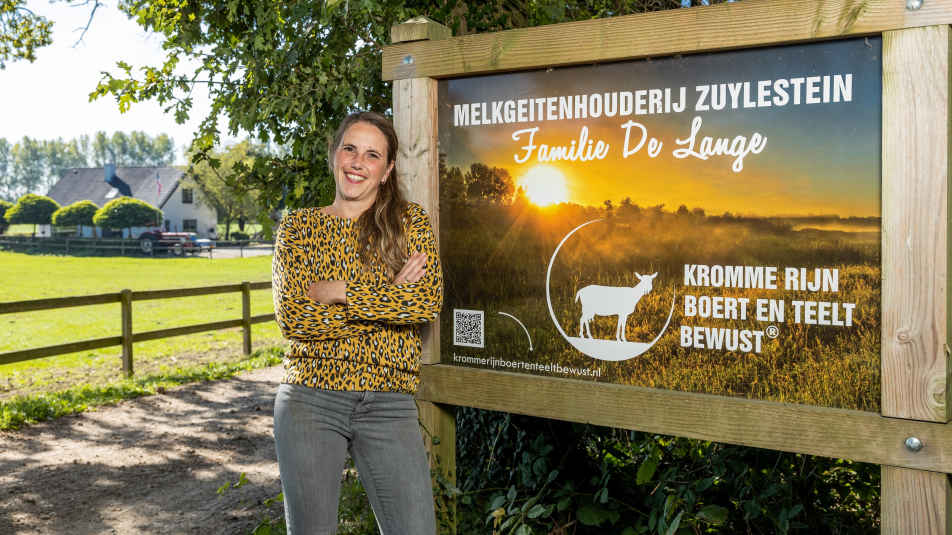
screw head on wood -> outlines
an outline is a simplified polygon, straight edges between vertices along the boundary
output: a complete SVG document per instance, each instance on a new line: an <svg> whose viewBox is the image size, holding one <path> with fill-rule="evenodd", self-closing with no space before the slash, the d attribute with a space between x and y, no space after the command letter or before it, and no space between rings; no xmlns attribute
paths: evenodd
<svg viewBox="0 0 952 535"><path fill-rule="evenodd" d="M905 446L907 450L913 453L918 452L922 449L922 442L918 438L914 437L909 437L905 442Z"/></svg>
<svg viewBox="0 0 952 535"><path fill-rule="evenodd" d="M906 0L906 8L913 11L917 10L921 8L924 0Z"/></svg>
<svg viewBox="0 0 952 535"><path fill-rule="evenodd" d="M412 55L406 55L403 59L403 63L405 66L409 66L413 64L413 59ZM921 0L919 0L919 1L921 5ZM914 0L909 0L912 1Z"/></svg>

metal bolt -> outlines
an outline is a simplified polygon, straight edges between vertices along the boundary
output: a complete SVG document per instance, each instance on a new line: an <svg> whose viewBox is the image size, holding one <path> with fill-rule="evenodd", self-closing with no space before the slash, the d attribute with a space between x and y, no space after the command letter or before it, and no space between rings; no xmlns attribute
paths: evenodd
<svg viewBox="0 0 952 535"><path fill-rule="evenodd" d="M403 59L403 63L405 66L409 66L413 64L413 59L412 55L406 55ZM918 0L920 3L921 5L921 0ZM908 0L911 1L915 1L913 0Z"/></svg>
<svg viewBox="0 0 952 535"><path fill-rule="evenodd" d="M924 0L906 0L906 8L910 10L915 11L921 8Z"/></svg>
<svg viewBox="0 0 952 535"><path fill-rule="evenodd" d="M922 448L922 442L918 438L914 437L909 437L905 442L905 446L907 450L914 453L919 452Z"/></svg>

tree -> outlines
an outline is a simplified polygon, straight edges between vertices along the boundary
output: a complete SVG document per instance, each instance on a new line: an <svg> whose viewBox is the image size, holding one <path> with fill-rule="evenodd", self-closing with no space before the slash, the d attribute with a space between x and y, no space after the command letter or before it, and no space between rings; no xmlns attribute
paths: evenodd
<svg viewBox="0 0 952 535"><path fill-rule="evenodd" d="M481 163L472 163L469 171L464 176L465 195L469 201L478 204L486 204L507 205L511 203L515 192L515 188L508 171L502 168L490 167Z"/></svg>
<svg viewBox="0 0 952 535"><path fill-rule="evenodd" d="M14 206L14 204L0 199L0 234L6 233L5 232L8 227L8 224L5 219L5 215L8 210Z"/></svg>
<svg viewBox="0 0 952 535"><path fill-rule="evenodd" d="M33 224L33 234L35 235L37 225L51 224L52 214L61 207L53 200L48 197L32 194L26 194L18 200L17 204L5 212L5 218L9 224Z"/></svg>
<svg viewBox="0 0 952 535"><path fill-rule="evenodd" d="M239 218L248 219L256 214L257 191L244 192L230 187L227 182L229 178L233 181L235 175L239 175L254 163L255 157L265 152L265 147L247 140L239 142L210 152L211 156L220 162L220 170L214 169L208 161L201 160L190 168L185 179L185 185L200 189L202 194L198 202L207 204L216 210L220 221L225 223L225 240L230 239L230 224Z"/></svg>
<svg viewBox="0 0 952 535"><path fill-rule="evenodd" d="M93 226L93 219L99 208L96 204L88 200L83 200L59 209L52 214L52 223L57 226L76 226L81 228L84 226Z"/></svg>
<svg viewBox="0 0 952 535"><path fill-rule="evenodd" d="M122 197L111 200L93 215L93 225L103 228L116 229L130 229L130 236L132 227L150 226L155 225L162 219L163 213L157 208L143 201L128 197Z"/></svg>
<svg viewBox="0 0 952 535"><path fill-rule="evenodd" d="M51 140L36 140L26 137L12 145L5 139L0 138L0 198L12 201L26 193L46 193L60 178L65 170L76 167L102 166L106 163L115 163L120 166L161 166L171 164L175 159L174 141L165 134L152 137L142 132L133 131L128 135L122 132L115 132L111 138L104 132L97 132L92 139L86 134L64 142L63 138Z"/></svg>
<svg viewBox="0 0 952 535"><path fill-rule="evenodd" d="M32 63L36 59L35 51L52 43L52 23L44 17L35 14L25 7L26 0L0 0L0 70L5 69L7 61L27 60Z"/></svg>

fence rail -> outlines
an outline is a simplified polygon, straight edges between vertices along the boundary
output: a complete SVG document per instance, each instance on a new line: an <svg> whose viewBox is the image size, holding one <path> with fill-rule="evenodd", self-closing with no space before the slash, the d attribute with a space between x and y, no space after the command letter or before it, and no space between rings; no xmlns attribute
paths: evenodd
<svg viewBox="0 0 952 535"><path fill-rule="evenodd" d="M91 238L73 237L67 238L0 235L0 246L15 248L40 248L61 251L65 254L78 251L109 252L119 252L120 256L139 253L146 255L140 248L139 240L130 238ZM183 249L184 254L198 254L207 253L211 258L216 250L235 249L239 250L239 255L243 256L244 248L251 248L257 245L269 245L273 248L273 241L257 239L244 240L216 241L216 249L195 250ZM153 256L154 252L150 250L147 256Z"/></svg>
<svg viewBox="0 0 952 535"><path fill-rule="evenodd" d="M141 342L237 327L243 327L243 350L246 355L251 353L251 325L272 321L275 314L250 315L250 292L256 290L266 290L271 288L271 281L212 286L135 292L126 289L116 293L43 299L0 303L0 315L116 303L121 304L121 335L5 352L0 352L0 365L8 364L115 346L122 346L123 371L127 376L133 374L133 344ZM132 303L136 301L156 300L240 292L242 295L242 318L182 326L134 333L132 329Z"/></svg>

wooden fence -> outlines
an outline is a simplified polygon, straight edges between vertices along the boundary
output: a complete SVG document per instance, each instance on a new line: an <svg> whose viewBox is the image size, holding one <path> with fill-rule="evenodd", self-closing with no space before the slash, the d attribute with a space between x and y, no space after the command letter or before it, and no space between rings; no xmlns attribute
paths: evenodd
<svg viewBox="0 0 952 535"><path fill-rule="evenodd" d="M0 235L0 247L8 247L12 249L40 249L60 252L67 255L81 251L103 252L107 254L117 254L121 256L140 254L145 255L141 250L139 240L127 238L41 237ZM213 259L216 250L237 249L240 257L243 257L245 248L250 248L256 245L269 245L273 253L274 242L266 240L253 239L245 240L216 241L216 249L196 250L183 249L184 254L206 254ZM147 256L154 257L154 251L150 250ZM167 249L170 253L173 249Z"/></svg>
<svg viewBox="0 0 952 535"><path fill-rule="evenodd" d="M0 303L0 315L7 314L116 303L121 303L121 335L0 353L0 365L116 346L122 346L123 371L128 377L133 374L133 343L237 327L243 327L243 348L246 355L251 353L251 325L274 320L274 313L251 316L250 292L254 290L266 290L271 288L271 281L214 286L134 292L128 289L115 293ZM136 301L156 300L228 293L242 293L242 318L197 324L134 333L132 327L132 303Z"/></svg>

